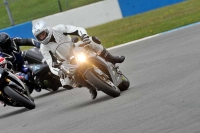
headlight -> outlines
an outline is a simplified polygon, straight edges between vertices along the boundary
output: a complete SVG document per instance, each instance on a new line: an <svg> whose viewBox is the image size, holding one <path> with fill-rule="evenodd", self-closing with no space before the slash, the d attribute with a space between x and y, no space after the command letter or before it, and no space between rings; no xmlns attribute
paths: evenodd
<svg viewBox="0 0 200 133"><path fill-rule="evenodd" d="M84 53L79 54L77 55L79 63L80 62L86 62L86 55L85 57Z"/></svg>

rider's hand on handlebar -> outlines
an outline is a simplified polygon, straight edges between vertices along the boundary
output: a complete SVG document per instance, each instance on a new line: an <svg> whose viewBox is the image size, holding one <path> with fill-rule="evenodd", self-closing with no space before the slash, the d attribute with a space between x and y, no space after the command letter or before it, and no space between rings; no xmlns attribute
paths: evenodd
<svg viewBox="0 0 200 133"><path fill-rule="evenodd" d="M89 39L89 35L85 34L84 33L81 37L82 42L85 44L88 44L92 41Z"/></svg>

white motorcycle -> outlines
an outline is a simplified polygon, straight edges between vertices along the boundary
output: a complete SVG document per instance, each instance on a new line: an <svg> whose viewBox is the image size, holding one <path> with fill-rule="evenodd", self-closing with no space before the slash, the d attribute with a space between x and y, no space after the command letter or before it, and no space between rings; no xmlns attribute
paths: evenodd
<svg viewBox="0 0 200 133"><path fill-rule="evenodd" d="M112 97L117 97L120 95L120 91L124 91L128 89L130 84L130 83L127 77L120 71L119 67L114 65L111 63L106 61L89 48L89 46L81 47L75 47L74 43L72 42L66 42L68 46L71 46L69 51L67 55L65 55L70 62L71 65L65 65L65 63L58 63L58 61L59 57L57 56L55 57L51 51L50 52L51 55L53 60L53 67L61 69L66 75L71 75L71 79L72 78L79 84L84 87L96 89L97 91L101 91L108 95ZM54 54L57 55L57 51L59 54L59 50L64 50L64 46L61 45L63 44L60 44Z"/></svg>

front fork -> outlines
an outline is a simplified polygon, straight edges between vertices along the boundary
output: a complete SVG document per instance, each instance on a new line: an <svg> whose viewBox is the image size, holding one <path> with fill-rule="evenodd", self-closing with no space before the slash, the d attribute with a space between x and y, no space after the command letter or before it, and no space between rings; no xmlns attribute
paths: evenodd
<svg viewBox="0 0 200 133"><path fill-rule="evenodd" d="M0 99L0 102L5 108L6 104L3 102L4 101ZM3 98L3 94L0 90L0 97L1 99L1 95Z"/></svg>
<svg viewBox="0 0 200 133"><path fill-rule="evenodd" d="M84 75L85 73L84 71L84 73L81 71L77 69L75 72L74 76L74 80L83 86L89 88L95 88L87 82ZM89 70L88 68L86 72ZM91 68L90 67L90 69L91 69Z"/></svg>
<svg viewBox="0 0 200 133"><path fill-rule="evenodd" d="M80 84L88 88L92 88L97 89L93 86L91 85L93 84L86 80L84 75L86 74L84 73L86 73L90 70L93 71L96 76L105 82L109 85L113 87L115 86L110 80L108 76L103 72L99 69L97 67L93 66L94 67L88 67L90 68L83 70L85 71L81 71L77 69L77 71L75 73L74 77L75 81L79 82Z"/></svg>

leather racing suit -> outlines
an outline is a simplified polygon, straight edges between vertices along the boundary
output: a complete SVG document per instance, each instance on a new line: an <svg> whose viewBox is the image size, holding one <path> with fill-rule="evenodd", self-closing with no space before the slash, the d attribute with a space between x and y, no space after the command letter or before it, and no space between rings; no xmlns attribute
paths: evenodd
<svg viewBox="0 0 200 133"><path fill-rule="evenodd" d="M72 41L70 34L71 35L75 35L80 37L84 34L87 34L86 30L84 28L68 25L60 24L52 28L52 33L53 31L52 38L47 44L41 44L40 46L40 50L44 58L44 59L49 66L50 69L52 73L59 76L59 69L57 68L52 67L52 58L50 55L49 51L51 51L55 56L60 58L63 60L65 60L65 64L68 64L70 67L68 55L70 54L72 46L72 43L68 43ZM89 45L95 52L99 53L103 50L103 46L101 44L95 43L95 42L91 40L91 42ZM68 77L64 78L60 78L60 79L62 86L68 85L72 87L75 82L75 81ZM77 42L76 46L77 46L81 43L78 44ZM62 46L58 46L61 45L62 43Z"/></svg>
<svg viewBox="0 0 200 133"><path fill-rule="evenodd" d="M24 61L20 47L21 46L35 46L39 48L41 43L33 39L24 39L17 37L14 38L10 38L10 47L6 48L1 48L0 46L0 56L5 58L6 60L11 62L12 64L12 68L15 72L19 72L15 74L19 75L17 76L22 76L24 79L30 92L31 94L34 88L34 85L28 81L33 78L32 77L31 70L24 66Z"/></svg>

